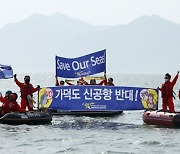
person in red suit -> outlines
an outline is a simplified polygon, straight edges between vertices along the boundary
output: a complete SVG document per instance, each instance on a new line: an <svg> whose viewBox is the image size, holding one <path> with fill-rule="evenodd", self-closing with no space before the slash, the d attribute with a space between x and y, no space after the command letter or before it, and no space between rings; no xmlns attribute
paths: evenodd
<svg viewBox="0 0 180 154"><path fill-rule="evenodd" d="M166 73L164 79L165 79L165 83L163 83L161 88L158 87L158 90L160 90L162 95L161 94L162 100L162 105L163 111L167 111L167 107L168 107L170 112L175 112L173 100L173 88L177 81L179 75L179 71L178 70L177 74L172 81L172 82L170 81L171 77L172 76L168 73Z"/></svg>
<svg viewBox="0 0 180 154"><path fill-rule="evenodd" d="M13 92L11 91L7 91L5 94L4 98L0 92L0 102L4 103L3 104L7 102L8 100L8 96Z"/></svg>
<svg viewBox="0 0 180 154"><path fill-rule="evenodd" d="M39 91L37 90L41 87L38 85L35 89L31 83L30 85L30 76L26 75L24 78L24 83L19 82L16 77L16 73L14 76L14 80L17 85L19 86L21 94L21 107L25 112L26 108L27 107L29 111L33 111L33 107L28 100L29 96L28 98L29 95L32 99L33 96L33 93L37 91Z"/></svg>
<svg viewBox="0 0 180 154"><path fill-rule="evenodd" d="M83 81L84 83L84 85L103 85L104 81L103 79L102 81L98 83L97 84L96 79L91 79L90 82L91 83L89 83L85 81Z"/></svg>
<svg viewBox="0 0 180 154"><path fill-rule="evenodd" d="M56 82L55 86L64 86L65 82L62 80L58 81L58 78L56 76Z"/></svg>
<svg viewBox="0 0 180 154"><path fill-rule="evenodd" d="M111 78L108 78L108 81L106 78L104 85L111 86L115 86L113 82L113 78L109 77Z"/></svg>
<svg viewBox="0 0 180 154"><path fill-rule="evenodd" d="M105 84L106 80L106 71L104 71L104 79L98 83L97 84L96 79L91 79L90 82L91 83L89 83L82 78L82 80L85 86L86 85L101 85Z"/></svg>
<svg viewBox="0 0 180 154"><path fill-rule="evenodd" d="M18 96L16 93L12 93L8 95L8 101L7 101L2 105L1 110L2 110L1 113L3 115L7 113L14 112L18 111L16 112L22 112L23 111L19 105L16 101Z"/></svg>
<svg viewBox="0 0 180 154"><path fill-rule="evenodd" d="M111 77L107 79L106 74L106 72L104 72L104 85L109 86L115 86L113 82L113 78L111 78Z"/></svg>
<svg viewBox="0 0 180 154"><path fill-rule="evenodd" d="M84 82L83 78L77 80L77 84L76 85L83 85L83 81ZM66 83L71 86L75 85L75 84L72 83L67 80L65 80Z"/></svg>

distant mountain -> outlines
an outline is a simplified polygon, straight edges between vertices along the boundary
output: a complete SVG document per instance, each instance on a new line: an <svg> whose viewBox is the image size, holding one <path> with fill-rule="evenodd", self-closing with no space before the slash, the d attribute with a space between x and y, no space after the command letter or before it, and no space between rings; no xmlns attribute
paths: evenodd
<svg viewBox="0 0 180 154"><path fill-rule="evenodd" d="M20 22L7 25L0 30L0 49L1 53L0 60L1 64L11 64L15 71L26 72L55 72L55 55L67 57L76 57L96 51L104 49L107 49L107 72L134 73L144 73L171 72L176 72L180 67L179 62L180 52L180 25L169 21L154 15L152 16L143 16L138 18L126 25L110 26L94 26L86 22L60 14L55 14L51 16L36 14Z"/></svg>

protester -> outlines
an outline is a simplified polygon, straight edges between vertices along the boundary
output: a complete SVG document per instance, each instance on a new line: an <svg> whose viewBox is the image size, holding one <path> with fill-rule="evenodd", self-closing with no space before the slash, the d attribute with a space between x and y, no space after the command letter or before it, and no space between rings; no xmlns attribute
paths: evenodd
<svg viewBox="0 0 180 154"><path fill-rule="evenodd" d="M16 93L12 93L8 95L8 101L7 101L2 105L1 110L2 110L1 113L3 115L7 113L14 112L18 111L16 112L22 112L23 111L19 105L16 100L17 100L18 96Z"/></svg>
<svg viewBox="0 0 180 154"><path fill-rule="evenodd" d="M104 81L104 85L111 86L115 86L113 82L113 78L112 77L108 78L108 79L107 81L106 72L104 72L104 79L105 77Z"/></svg>
<svg viewBox="0 0 180 154"><path fill-rule="evenodd" d="M86 85L103 85L105 81L105 80L100 81L102 82L97 83L96 79L92 77L92 80L91 78L89 83L82 78L82 80L85 86ZM104 73L105 73L105 72L104 71Z"/></svg>
<svg viewBox="0 0 180 154"><path fill-rule="evenodd" d="M64 86L65 82L62 80L61 79L59 83L57 76L56 78L56 82L55 86Z"/></svg>
<svg viewBox="0 0 180 154"><path fill-rule="evenodd" d="M84 85L103 85L104 81L103 79L102 81L98 83L97 84L96 79L91 79L89 84L87 81L83 81Z"/></svg>
<svg viewBox="0 0 180 154"><path fill-rule="evenodd" d="M104 84L108 86L115 86L113 82L113 78L111 77L107 79L109 80L108 81L106 80Z"/></svg>
<svg viewBox="0 0 180 154"><path fill-rule="evenodd" d="M9 90L9 91L6 92L4 97L3 97L1 92L0 94L0 102L4 103L3 104L7 102L8 100L8 96L13 92Z"/></svg>
<svg viewBox="0 0 180 154"><path fill-rule="evenodd" d="M33 93L37 91L39 91L37 90L41 87L38 85L35 89L31 83L30 85L30 76L26 75L24 78L24 83L19 82L16 77L16 73L14 76L14 80L17 85L19 86L21 94L21 107L25 112L26 108L27 107L29 111L33 111L33 106L29 104L28 100L30 95L32 99L33 96Z"/></svg>
<svg viewBox="0 0 180 154"><path fill-rule="evenodd" d="M83 81L84 82L82 78L78 80L77 81L76 85L82 85L83 85ZM69 85L74 85L76 84L73 84L67 80L64 81Z"/></svg>
<svg viewBox="0 0 180 154"><path fill-rule="evenodd" d="M172 82L170 81L171 77L172 76L168 73L166 73L164 79L165 79L165 83L163 83L161 88L158 87L158 90L160 90L162 95L161 94L162 98L162 105L163 111L167 111L167 107L168 107L170 112L175 112L173 100L173 88L176 83L177 80L179 75L179 71L178 70L177 74L172 81Z"/></svg>

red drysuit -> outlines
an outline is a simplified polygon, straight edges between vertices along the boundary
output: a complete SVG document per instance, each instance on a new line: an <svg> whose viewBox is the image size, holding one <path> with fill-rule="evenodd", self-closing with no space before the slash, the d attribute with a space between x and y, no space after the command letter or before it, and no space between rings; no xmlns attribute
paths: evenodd
<svg viewBox="0 0 180 154"><path fill-rule="evenodd" d="M23 110L21 108L16 101L12 101L8 102L8 101L4 103L1 108L2 110L2 115L7 114L5 113L15 112L16 111L20 112Z"/></svg>
<svg viewBox="0 0 180 154"><path fill-rule="evenodd" d="M7 102L8 100L8 96L2 97L1 95L0 100L0 102L4 103L3 104Z"/></svg>
<svg viewBox="0 0 180 154"><path fill-rule="evenodd" d="M104 85L111 86L115 86L113 83L109 83L106 78L104 81Z"/></svg>
<svg viewBox="0 0 180 154"><path fill-rule="evenodd" d="M162 83L162 87L158 89L161 91L162 95L162 107L164 111L167 111L167 107L169 107L169 111L171 112L175 112L173 100L173 88L176 83L176 82L178 78L178 73L173 80L172 82L169 81L164 83L163 85Z"/></svg>
<svg viewBox="0 0 180 154"><path fill-rule="evenodd" d="M29 111L33 111L33 110L32 106L31 108L28 102L27 97L29 95L33 96L33 93L37 91L38 89L39 88L34 88L32 84L28 84L19 82L17 79L18 78L14 78L15 83L19 86L21 94L21 107L24 111L25 110L27 105Z"/></svg>

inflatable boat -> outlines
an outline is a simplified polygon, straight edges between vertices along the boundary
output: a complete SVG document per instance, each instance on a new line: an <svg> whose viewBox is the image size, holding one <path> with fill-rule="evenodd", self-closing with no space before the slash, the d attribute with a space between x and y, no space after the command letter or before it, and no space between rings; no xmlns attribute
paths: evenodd
<svg viewBox="0 0 180 154"><path fill-rule="evenodd" d="M143 118L144 123L148 124L149 125L155 125L167 127L176 127L180 128L180 113L178 112L174 113L159 111L153 111L149 110L151 111L145 111L142 118Z"/></svg>
<svg viewBox="0 0 180 154"><path fill-rule="evenodd" d="M4 124L17 125L23 124L32 125L46 124L51 122L52 120L52 116L51 112L45 112L34 111L30 112L26 112L22 113L16 112L8 113L1 117L0 119L0 123Z"/></svg>

